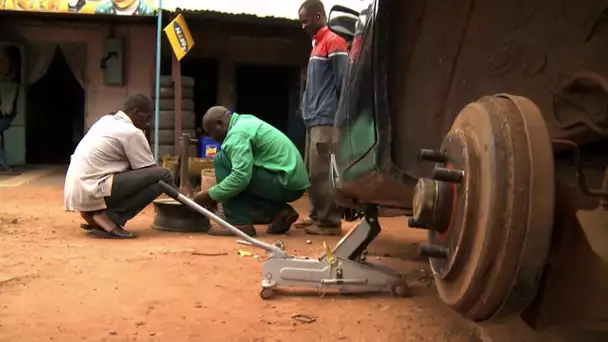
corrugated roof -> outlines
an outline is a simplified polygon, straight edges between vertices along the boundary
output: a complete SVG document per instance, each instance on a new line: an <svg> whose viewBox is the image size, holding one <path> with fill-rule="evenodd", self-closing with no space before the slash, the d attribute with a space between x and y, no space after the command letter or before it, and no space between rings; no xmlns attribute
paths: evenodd
<svg viewBox="0 0 608 342"><path fill-rule="evenodd" d="M267 17L280 18L294 20L298 19L297 11L303 0L162 0L162 8L166 10L173 11L178 8L188 11L198 11L215 12L236 15L241 15L254 16L263 18ZM362 10L371 0L328 0L323 1L327 12L336 4L352 8L356 10Z"/></svg>

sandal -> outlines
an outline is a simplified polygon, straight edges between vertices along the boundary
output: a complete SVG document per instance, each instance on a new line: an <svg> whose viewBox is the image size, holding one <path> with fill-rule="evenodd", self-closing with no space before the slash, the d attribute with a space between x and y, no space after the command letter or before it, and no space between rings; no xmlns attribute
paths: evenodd
<svg viewBox="0 0 608 342"><path fill-rule="evenodd" d="M125 230L120 226L118 226L109 232L100 227L93 227L87 224L86 226L90 227L89 232L94 235L101 238L114 239L132 239L137 237L137 235L133 233L129 232Z"/></svg>

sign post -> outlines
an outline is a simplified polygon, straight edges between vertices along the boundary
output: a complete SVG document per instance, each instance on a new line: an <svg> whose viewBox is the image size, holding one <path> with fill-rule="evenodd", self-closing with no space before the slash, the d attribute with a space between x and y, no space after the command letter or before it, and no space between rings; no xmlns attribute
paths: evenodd
<svg viewBox="0 0 608 342"><path fill-rule="evenodd" d="M153 134L154 138L153 151L155 160L158 162L160 161L159 155L159 141L158 143L159 135L159 109L160 87L161 58L162 34L161 32L162 28L162 0L158 0L157 13L157 24L156 59L155 82L155 102L154 109L155 107L154 120L154 130Z"/></svg>
<svg viewBox="0 0 608 342"><path fill-rule="evenodd" d="M182 130L182 99L181 60L191 50L195 43L183 16L180 12L164 29L174 53L173 55L172 72L174 88L174 131L175 135L174 142L174 151L175 155L180 155L180 145Z"/></svg>

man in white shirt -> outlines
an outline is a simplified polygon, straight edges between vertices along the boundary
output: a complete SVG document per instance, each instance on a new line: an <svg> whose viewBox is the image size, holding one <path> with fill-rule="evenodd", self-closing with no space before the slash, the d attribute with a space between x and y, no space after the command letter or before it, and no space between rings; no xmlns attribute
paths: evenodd
<svg viewBox="0 0 608 342"><path fill-rule="evenodd" d="M172 175L168 169L157 166L147 140L142 130L149 126L153 113L153 102L144 94L134 94L126 99L123 110L101 117L90 129L80 142L72 155L65 182L64 191L65 207L67 211L78 211L87 223L80 226L105 238L133 238L137 236L123 229L127 221L131 219L163 192L157 181L172 182Z"/></svg>

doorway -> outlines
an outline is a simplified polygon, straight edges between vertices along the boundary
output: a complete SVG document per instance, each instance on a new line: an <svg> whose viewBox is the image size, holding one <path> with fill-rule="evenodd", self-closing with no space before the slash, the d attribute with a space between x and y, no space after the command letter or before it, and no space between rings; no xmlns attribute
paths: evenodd
<svg viewBox="0 0 608 342"><path fill-rule="evenodd" d="M291 98L294 71L293 67L260 66L252 65L241 65L236 67L236 111L240 113L251 114L272 125L287 135L289 130L290 116L294 110Z"/></svg>
<svg viewBox="0 0 608 342"><path fill-rule="evenodd" d="M26 160L28 164L40 164L59 165L68 164L71 156L80 139L84 135L85 97L85 92L68 65L61 49L57 48L45 75L35 83L29 86L27 96L26 145Z"/></svg>
<svg viewBox="0 0 608 342"><path fill-rule="evenodd" d="M200 130L202 127L202 118L207 110L217 104L218 90L219 64L217 60L205 58L190 58L186 57L181 63L181 71L183 76L188 76L194 78L194 83L193 94L196 122L195 127Z"/></svg>

